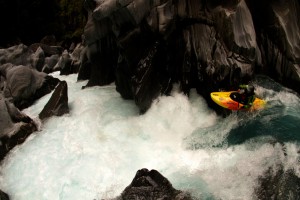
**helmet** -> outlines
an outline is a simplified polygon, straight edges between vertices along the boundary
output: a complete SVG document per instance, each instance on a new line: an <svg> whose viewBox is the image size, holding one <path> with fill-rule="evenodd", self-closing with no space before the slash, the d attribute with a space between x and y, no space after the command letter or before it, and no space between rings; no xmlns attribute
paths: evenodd
<svg viewBox="0 0 300 200"><path fill-rule="evenodd" d="M251 95L254 94L254 87L252 85L248 85L246 89L246 93Z"/></svg>

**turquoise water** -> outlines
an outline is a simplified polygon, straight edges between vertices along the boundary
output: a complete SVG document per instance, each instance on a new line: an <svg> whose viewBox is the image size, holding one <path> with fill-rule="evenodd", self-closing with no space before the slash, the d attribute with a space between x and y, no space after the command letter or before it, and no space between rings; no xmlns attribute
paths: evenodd
<svg viewBox="0 0 300 200"><path fill-rule="evenodd" d="M188 191L194 196L199 199L247 200L254 199L254 189L257 185L257 178L269 168L282 164L285 170L292 169L299 175L300 104L299 96L271 80L265 77L259 77L255 80L256 92L259 96L267 101L267 108L261 111L248 113L242 112L234 112L225 118L217 116L215 112L208 107L204 99L193 90L189 98L185 96L175 88L171 95L158 98L145 115L140 115L138 110L133 101L123 100L115 90L115 84L103 87L81 88L87 82L76 82L76 75L65 76L53 75L68 82L70 113L60 117L53 117L40 126L40 130L30 136L26 142L13 150L1 165L0 188L11 196L12 200L40 200L109 199L118 196L132 180L137 170L142 168L155 169L168 178L176 189ZM51 96L47 95L24 111L39 123L36 117Z"/></svg>

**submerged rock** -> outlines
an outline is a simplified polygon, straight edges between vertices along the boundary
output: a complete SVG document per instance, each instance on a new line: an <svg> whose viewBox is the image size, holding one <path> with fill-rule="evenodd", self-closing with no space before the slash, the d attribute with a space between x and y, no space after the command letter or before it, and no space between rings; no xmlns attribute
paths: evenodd
<svg viewBox="0 0 300 200"><path fill-rule="evenodd" d="M255 190L255 195L257 199L264 200L275 199L279 200L294 199L300 199L300 179L297 175L295 171L296 170L291 169L285 170L281 165L278 170L270 168L265 172L264 176L259 177L258 181L259 183L256 189Z"/></svg>
<svg viewBox="0 0 300 200"><path fill-rule="evenodd" d="M0 200L9 200L9 196L7 194L0 190Z"/></svg>
<svg viewBox="0 0 300 200"><path fill-rule="evenodd" d="M190 200L192 199L190 195L181 191L174 189L171 183L162 175L158 171L154 170L149 171L148 169L142 169L138 170L135 176L130 185L125 188L120 197L116 198L116 200L135 199L139 199L150 200L154 199L175 200Z"/></svg>

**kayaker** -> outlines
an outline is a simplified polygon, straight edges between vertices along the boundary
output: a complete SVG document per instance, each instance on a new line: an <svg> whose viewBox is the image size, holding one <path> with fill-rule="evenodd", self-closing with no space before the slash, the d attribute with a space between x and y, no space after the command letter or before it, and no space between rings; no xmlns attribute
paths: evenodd
<svg viewBox="0 0 300 200"><path fill-rule="evenodd" d="M252 85L239 85L239 93L241 96L242 101L240 102L244 104L243 108L247 109L251 107L252 106L255 99L254 86Z"/></svg>

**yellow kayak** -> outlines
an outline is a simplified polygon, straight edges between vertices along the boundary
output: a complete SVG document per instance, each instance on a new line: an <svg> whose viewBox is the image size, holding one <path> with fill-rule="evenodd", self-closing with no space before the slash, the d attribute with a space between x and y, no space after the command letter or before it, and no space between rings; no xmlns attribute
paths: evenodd
<svg viewBox="0 0 300 200"><path fill-rule="evenodd" d="M258 110L263 109L266 103L265 101L256 97L251 107L247 109L243 108L244 106L245 105L239 102L240 96L241 95L237 92L235 91L231 91L229 92L212 92L211 95L212 100L220 106L227 109L234 110Z"/></svg>

